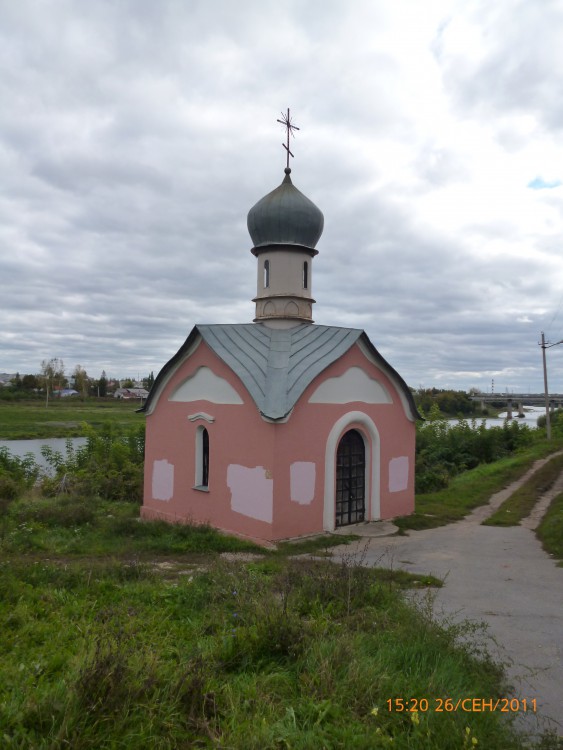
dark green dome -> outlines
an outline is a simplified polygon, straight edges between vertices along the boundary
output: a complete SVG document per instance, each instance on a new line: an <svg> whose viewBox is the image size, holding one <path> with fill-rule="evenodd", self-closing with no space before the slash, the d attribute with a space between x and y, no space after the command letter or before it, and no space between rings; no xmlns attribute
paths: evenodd
<svg viewBox="0 0 563 750"><path fill-rule="evenodd" d="M294 186L290 178L291 169L285 168L286 175L281 185L258 201L249 211L247 221L248 230L255 247L261 247L273 244L282 244L297 245L314 249L323 231L324 219L322 212L304 195Z"/></svg>

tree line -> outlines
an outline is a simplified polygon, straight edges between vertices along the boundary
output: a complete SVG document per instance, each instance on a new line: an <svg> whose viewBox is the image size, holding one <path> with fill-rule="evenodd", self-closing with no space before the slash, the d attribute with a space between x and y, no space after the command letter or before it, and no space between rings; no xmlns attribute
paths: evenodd
<svg viewBox="0 0 563 750"><path fill-rule="evenodd" d="M476 393L476 389L472 389L468 392L433 388L421 388L412 390L413 396L417 407L422 414L429 413L433 407L437 407L442 415L451 417L479 415L487 414L487 410L483 411L479 402L473 402L470 397Z"/></svg>
<svg viewBox="0 0 563 750"><path fill-rule="evenodd" d="M90 377L85 369L78 363L68 375L63 360L55 357L41 362L40 371L35 374L26 374L22 375L18 372L10 383L10 387L0 389L0 397L6 399L39 396L50 396L70 387L77 392L82 399L90 396L105 397L111 394L115 388L135 388L135 382L131 379L109 380L104 370L99 378ZM152 371L148 376L142 379L142 386L149 391L154 381L154 375Z"/></svg>

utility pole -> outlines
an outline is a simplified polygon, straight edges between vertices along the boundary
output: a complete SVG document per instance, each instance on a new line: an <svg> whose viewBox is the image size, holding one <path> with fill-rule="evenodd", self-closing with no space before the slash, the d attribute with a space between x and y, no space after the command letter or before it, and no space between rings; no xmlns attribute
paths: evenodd
<svg viewBox="0 0 563 750"><path fill-rule="evenodd" d="M542 330L541 335L541 341L543 365L544 386L546 417L546 436L549 441L551 438L551 428L549 406L548 381L547 378L546 353L546 345L544 332Z"/></svg>
<svg viewBox="0 0 563 750"><path fill-rule="evenodd" d="M544 332L541 332L541 341L540 345L542 349L544 384L545 397L546 419L546 436L549 441L551 438L551 427L549 403L548 382L547 377L546 354L546 349L563 343L563 339L552 344L546 342Z"/></svg>

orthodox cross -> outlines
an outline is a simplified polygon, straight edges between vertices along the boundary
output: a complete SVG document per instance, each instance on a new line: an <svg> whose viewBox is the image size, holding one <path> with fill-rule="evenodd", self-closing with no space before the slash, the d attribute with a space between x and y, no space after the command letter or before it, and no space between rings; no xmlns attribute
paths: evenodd
<svg viewBox="0 0 563 750"><path fill-rule="evenodd" d="M290 108L287 109L287 114L281 113L282 119L277 119L277 121L285 127L287 131L287 144L282 144L287 153L287 163L286 168L289 169L289 156L294 157L293 153L290 150L289 145L290 139L290 135L294 137L293 131L301 129L291 122L290 115Z"/></svg>

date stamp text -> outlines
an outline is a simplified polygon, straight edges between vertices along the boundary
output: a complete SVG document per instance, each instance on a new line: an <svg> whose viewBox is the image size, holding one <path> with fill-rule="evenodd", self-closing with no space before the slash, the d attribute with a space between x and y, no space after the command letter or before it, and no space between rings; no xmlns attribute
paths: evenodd
<svg viewBox="0 0 563 750"><path fill-rule="evenodd" d="M389 712L425 713L432 710L438 713L448 713L460 711L467 713L491 712L510 713L528 712L537 713L537 700L524 698L483 698L479 697L451 698L401 698L397 698L389 698L385 702Z"/></svg>

